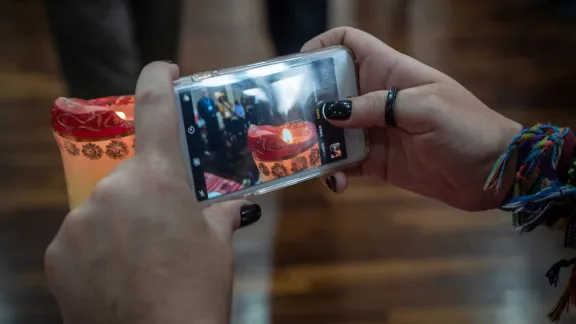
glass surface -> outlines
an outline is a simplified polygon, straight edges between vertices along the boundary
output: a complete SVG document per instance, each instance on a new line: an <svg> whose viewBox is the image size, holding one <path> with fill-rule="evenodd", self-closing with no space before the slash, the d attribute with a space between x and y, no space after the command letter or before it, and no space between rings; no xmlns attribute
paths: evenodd
<svg viewBox="0 0 576 324"><path fill-rule="evenodd" d="M178 93L182 109L191 166L198 200L206 200L294 174L345 159L347 155L344 131L328 123L323 117L322 102L339 99L333 60L329 58L291 67L281 63L255 69L236 74L228 74L204 80L200 88L183 90Z"/></svg>

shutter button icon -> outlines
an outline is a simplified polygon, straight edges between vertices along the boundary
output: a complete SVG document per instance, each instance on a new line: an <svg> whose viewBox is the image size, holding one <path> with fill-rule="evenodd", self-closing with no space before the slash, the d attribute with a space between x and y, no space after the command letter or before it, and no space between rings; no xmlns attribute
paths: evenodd
<svg viewBox="0 0 576 324"><path fill-rule="evenodd" d="M187 132L191 135L193 135L195 131L195 127L193 126L189 126L187 130Z"/></svg>

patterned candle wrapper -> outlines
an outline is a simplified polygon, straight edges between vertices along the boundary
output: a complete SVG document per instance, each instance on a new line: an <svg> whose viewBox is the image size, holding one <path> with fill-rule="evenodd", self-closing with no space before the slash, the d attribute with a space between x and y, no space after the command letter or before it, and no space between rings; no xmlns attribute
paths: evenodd
<svg viewBox="0 0 576 324"><path fill-rule="evenodd" d="M302 171L314 168L315 167L320 166L320 152L318 142L316 144L302 153L291 158L287 158L283 160L275 161L266 161L260 160L256 157L253 157L261 176L262 181L265 182L281 178Z"/></svg>
<svg viewBox="0 0 576 324"><path fill-rule="evenodd" d="M67 185L70 207L74 208L83 202L90 194L96 184L121 162L133 156L135 147L135 128L133 118L134 96L122 96L120 97L110 97L90 100L59 98L55 101L51 111L51 121L55 138L61 153Z"/></svg>

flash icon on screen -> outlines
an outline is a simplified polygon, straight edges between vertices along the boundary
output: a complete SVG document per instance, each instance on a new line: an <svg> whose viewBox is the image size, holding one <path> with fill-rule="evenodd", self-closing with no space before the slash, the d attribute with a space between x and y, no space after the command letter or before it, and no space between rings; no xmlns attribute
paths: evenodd
<svg viewBox="0 0 576 324"><path fill-rule="evenodd" d="M190 97L188 95L184 95L183 97L183 101L188 102L190 101Z"/></svg>

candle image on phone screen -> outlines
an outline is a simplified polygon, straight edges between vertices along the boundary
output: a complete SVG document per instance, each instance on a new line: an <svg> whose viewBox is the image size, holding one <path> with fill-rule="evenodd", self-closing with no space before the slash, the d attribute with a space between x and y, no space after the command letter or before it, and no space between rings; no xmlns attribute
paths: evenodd
<svg viewBox="0 0 576 324"><path fill-rule="evenodd" d="M330 124L322 115L322 103L339 99L333 60L328 58L297 66L287 66L283 64L276 64L237 74L229 74L205 80L200 88L182 90L178 93L183 115L189 157L197 198L203 200L234 192L341 160L347 157L343 130Z"/></svg>

